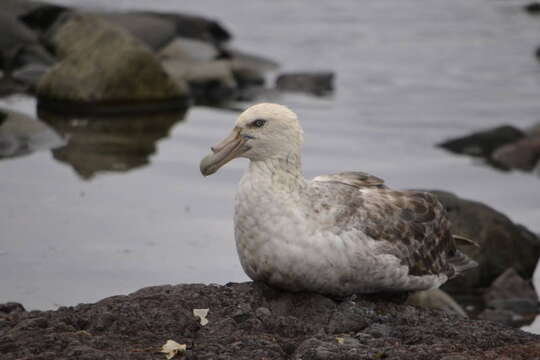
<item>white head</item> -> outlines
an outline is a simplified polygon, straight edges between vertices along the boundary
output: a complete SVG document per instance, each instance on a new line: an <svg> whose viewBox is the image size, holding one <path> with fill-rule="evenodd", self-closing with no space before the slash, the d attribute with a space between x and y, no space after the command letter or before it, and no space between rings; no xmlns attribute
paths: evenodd
<svg viewBox="0 0 540 360"><path fill-rule="evenodd" d="M281 158L285 159L292 155L299 156L303 142L303 132L295 113L286 107L281 105L268 103L262 103L250 107L241 114L235 123L235 127L230 135L220 143L212 148L212 153L205 157L200 164L201 172L206 176L215 172L229 161L238 157L244 157L254 161L262 161L269 159Z"/></svg>

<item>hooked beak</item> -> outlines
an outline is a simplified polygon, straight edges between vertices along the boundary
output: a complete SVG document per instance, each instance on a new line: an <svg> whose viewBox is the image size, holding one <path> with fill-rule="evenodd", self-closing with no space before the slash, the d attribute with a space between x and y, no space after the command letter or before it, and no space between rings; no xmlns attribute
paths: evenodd
<svg viewBox="0 0 540 360"><path fill-rule="evenodd" d="M200 165L200 171L205 176L211 175L228 162L237 157L238 157L250 148L245 145L246 139L241 136L239 128L234 128L230 135L218 144L212 147L211 148L212 152L202 159Z"/></svg>

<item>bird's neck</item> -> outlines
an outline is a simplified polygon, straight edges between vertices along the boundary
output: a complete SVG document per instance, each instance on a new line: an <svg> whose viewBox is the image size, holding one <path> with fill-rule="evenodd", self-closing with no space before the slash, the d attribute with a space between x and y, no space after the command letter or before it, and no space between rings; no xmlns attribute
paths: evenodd
<svg viewBox="0 0 540 360"><path fill-rule="evenodd" d="M288 155L257 161L251 161L248 172L248 176L252 177L261 183L265 183L273 189L288 192L293 192L298 191L305 186L305 180L303 175L300 155L290 153Z"/></svg>

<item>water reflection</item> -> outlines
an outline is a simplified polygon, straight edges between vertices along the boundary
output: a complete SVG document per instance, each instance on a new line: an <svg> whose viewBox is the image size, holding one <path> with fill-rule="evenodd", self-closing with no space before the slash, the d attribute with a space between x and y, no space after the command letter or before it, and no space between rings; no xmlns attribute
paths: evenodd
<svg viewBox="0 0 540 360"><path fill-rule="evenodd" d="M98 172L123 172L146 165L150 162L149 157L156 152L156 145L157 141L168 136L173 125L184 119L186 111L171 111L154 114L133 115L125 116L100 116L76 117L39 110L38 114L41 119L57 131L67 141L65 145L52 150L52 154L56 160L70 164L78 175L85 180L91 180Z"/></svg>
<svg viewBox="0 0 540 360"><path fill-rule="evenodd" d="M9 110L0 108L0 159L12 158L27 155L42 149L48 149L63 145L64 141L51 129L44 123L24 114Z"/></svg>

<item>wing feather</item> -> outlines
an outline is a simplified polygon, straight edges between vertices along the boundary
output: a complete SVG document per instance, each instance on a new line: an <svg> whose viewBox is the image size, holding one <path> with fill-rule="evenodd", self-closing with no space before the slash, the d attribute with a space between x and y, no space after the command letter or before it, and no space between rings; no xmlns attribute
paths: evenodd
<svg viewBox="0 0 540 360"><path fill-rule="evenodd" d="M313 179L313 187L325 192L324 202L335 201L335 207L341 209L336 214L334 221L336 231L343 231L355 229L362 231L375 241L380 241L384 252L395 256L409 268L409 274L417 276L439 274L445 274L450 278L476 265L459 251L456 246L456 238L451 234L449 221L445 209L433 194L417 191L396 191L385 186L383 179L361 172L344 172L336 174L319 176ZM457 236L457 242L462 239Z"/></svg>
<svg viewBox="0 0 540 360"><path fill-rule="evenodd" d="M349 172L343 172L335 174L323 175L315 177L312 181L321 182L341 183L343 184L359 188L364 187L384 187L384 180L382 179L364 172L356 171Z"/></svg>

